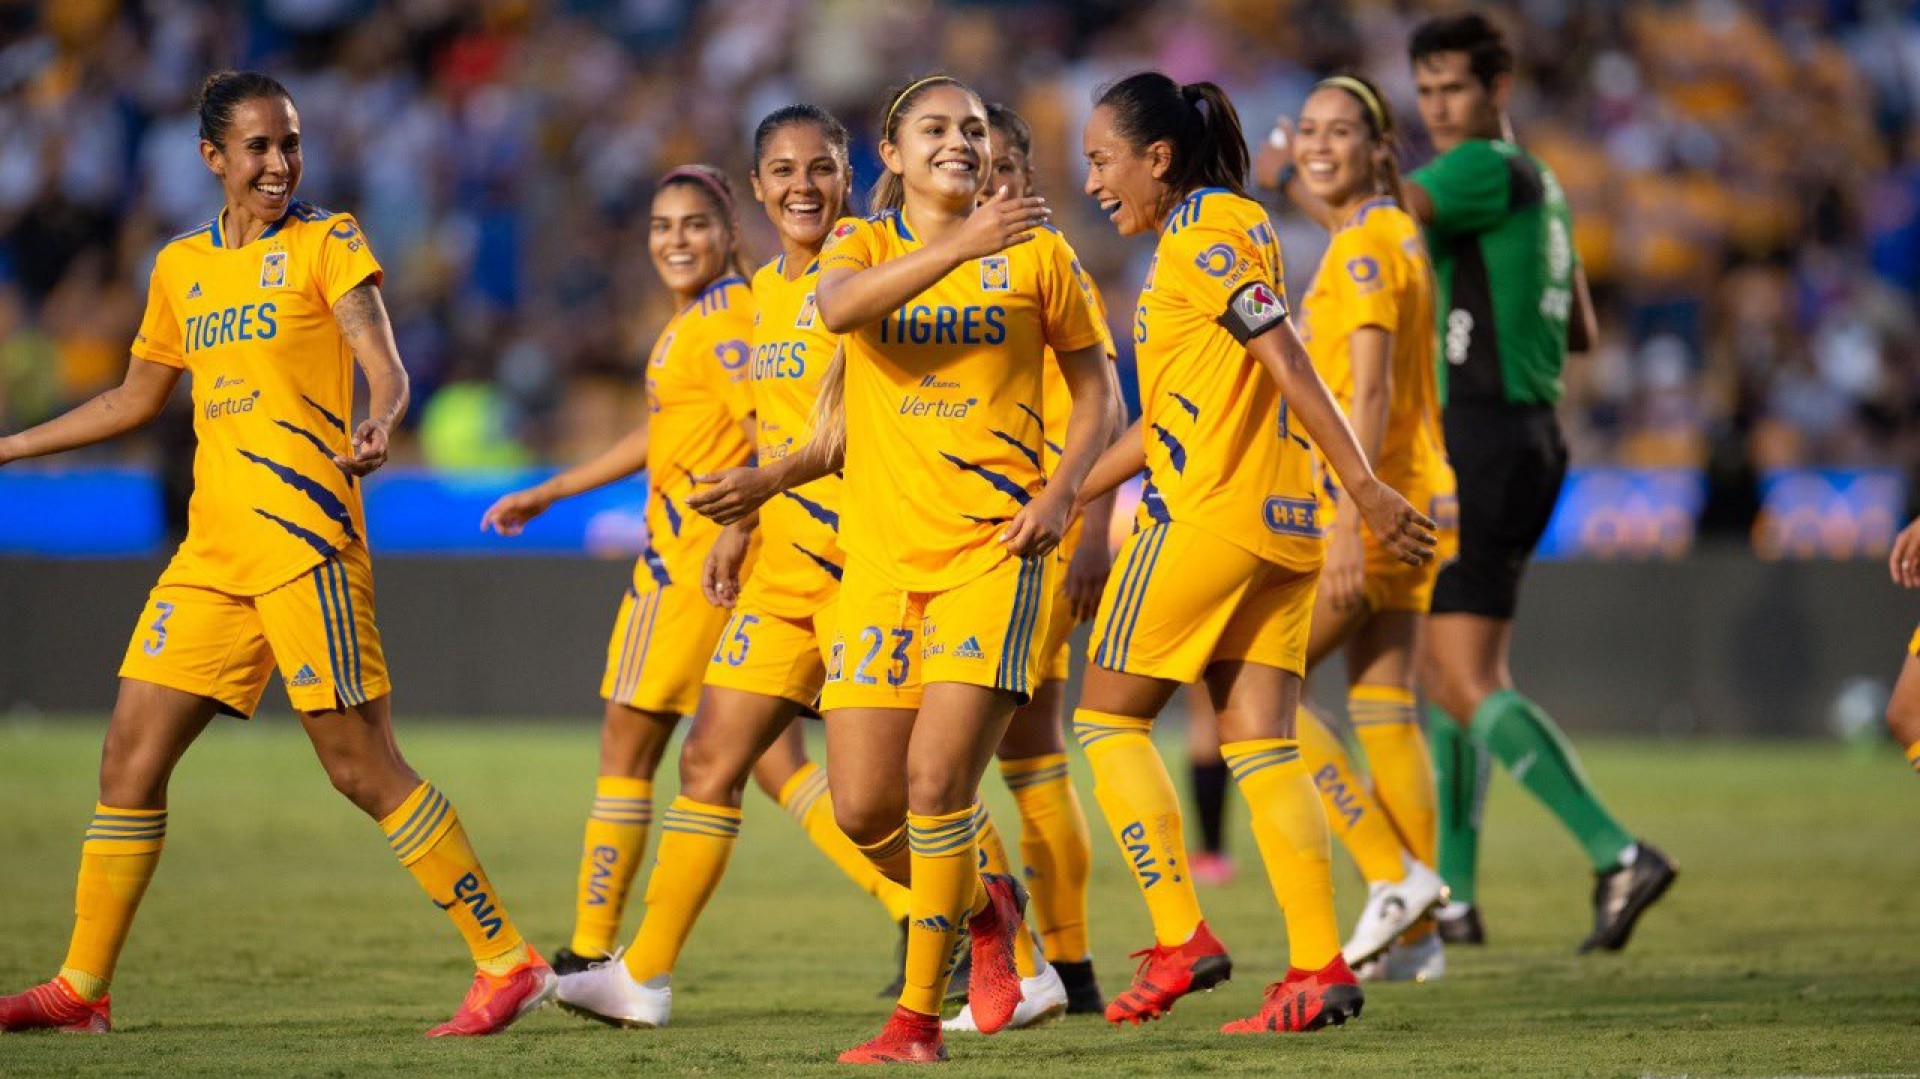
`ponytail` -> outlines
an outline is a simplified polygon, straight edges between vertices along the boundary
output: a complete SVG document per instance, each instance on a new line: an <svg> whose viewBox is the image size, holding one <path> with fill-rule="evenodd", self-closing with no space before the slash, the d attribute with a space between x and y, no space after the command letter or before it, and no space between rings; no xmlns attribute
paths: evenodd
<svg viewBox="0 0 1920 1079"><path fill-rule="evenodd" d="M845 390L845 347L843 341L837 345L819 385L819 392L812 410L809 423L811 442L820 444L831 455L843 453L846 442Z"/></svg>
<svg viewBox="0 0 1920 1079"><path fill-rule="evenodd" d="M1245 198L1250 161L1240 120L1229 98L1218 85L1205 81L1182 85L1162 73L1149 71L1132 75L1100 90L1095 104L1113 111L1116 130L1137 153L1156 141L1170 144L1172 161L1166 181L1178 197L1200 187L1220 187Z"/></svg>

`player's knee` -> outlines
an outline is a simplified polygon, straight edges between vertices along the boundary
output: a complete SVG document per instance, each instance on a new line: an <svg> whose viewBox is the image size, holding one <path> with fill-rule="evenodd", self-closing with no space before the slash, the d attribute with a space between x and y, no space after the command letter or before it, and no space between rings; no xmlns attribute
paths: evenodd
<svg viewBox="0 0 1920 1079"><path fill-rule="evenodd" d="M1915 699L1909 700L1896 693L1887 706L1886 719L1891 735L1904 747L1920 742L1920 694L1914 694Z"/></svg>
<svg viewBox="0 0 1920 1079"><path fill-rule="evenodd" d="M864 846L872 846L886 840L903 826L906 808L889 799L864 799L855 794L835 791L833 805L836 824L854 843Z"/></svg>
<svg viewBox="0 0 1920 1079"><path fill-rule="evenodd" d="M103 748L99 781L99 800L102 804L119 808L136 809L158 808L164 805L168 777L165 762L125 737L118 737L110 731Z"/></svg>
<svg viewBox="0 0 1920 1079"><path fill-rule="evenodd" d="M682 748L679 769L682 796L705 804L738 805L744 785L744 779L735 756L722 752L702 739L690 738Z"/></svg>
<svg viewBox="0 0 1920 1079"><path fill-rule="evenodd" d="M962 811L970 807L976 799L977 786L949 764L917 766L910 763L908 771L907 795L908 805L914 812L925 815L946 815Z"/></svg>

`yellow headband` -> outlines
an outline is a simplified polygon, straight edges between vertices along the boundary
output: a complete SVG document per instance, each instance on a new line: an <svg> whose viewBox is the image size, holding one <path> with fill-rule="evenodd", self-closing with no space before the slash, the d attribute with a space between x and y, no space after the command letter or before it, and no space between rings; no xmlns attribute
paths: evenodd
<svg viewBox="0 0 1920 1079"><path fill-rule="evenodd" d="M1323 80L1316 85L1315 89L1335 87L1348 91L1359 99L1371 116L1376 131L1382 138L1390 134L1387 116L1383 105L1373 91L1363 82L1350 76L1336 75Z"/></svg>
<svg viewBox="0 0 1920 1079"><path fill-rule="evenodd" d="M957 84L957 80L948 75L936 74L922 79L910 85L896 96L889 108L883 122L881 133L883 139L889 138L887 133L899 105L917 90L934 82L948 82Z"/></svg>

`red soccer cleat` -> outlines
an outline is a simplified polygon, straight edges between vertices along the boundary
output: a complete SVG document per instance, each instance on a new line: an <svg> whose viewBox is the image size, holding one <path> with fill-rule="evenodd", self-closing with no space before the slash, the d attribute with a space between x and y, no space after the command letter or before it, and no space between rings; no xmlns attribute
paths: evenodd
<svg viewBox="0 0 1920 1079"><path fill-rule="evenodd" d="M1283 980L1268 987L1261 1010L1254 1016L1224 1024L1221 1032L1230 1034L1307 1032L1359 1018L1364 1002L1363 992L1343 957L1336 955L1328 965L1317 971L1306 971L1291 967Z"/></svg>
<svg viewBox="0 0 1920 1079"><path fill-rule="evenodd" d="M91 1003L82 998L63 977L57 977L17 995L0 997L0 1032L48 1029L68 1033L104 1034L111 1030L110 996Z"/></svg>
<svg viewBox="0 0 1920 1079"><path fill-rule="evenodd" d="M1191 992L1211 989L1231 977L1232 963L1223 945L1202 920L1187 941L1176 947L1157 945L1131 954L1131 958L1141 958L1131 985L1110 1002L1104 1014L1111 1023L1131 1022L1135 1024L1167 1014L1178 999Z"/></svg>
<svg viewBox="0 0 1920 1079"><path fill-rule="evenodd" d="M981 875L990 904L968 921L972 947L967 1002L977 1029L984 1034L994 1034L1008 1025L1022 1000L1021 979L1014 960L1015 934L1026 931L1024 916L1027 897L1024 887L1014 878L1001 874Z"/></svg>
<svg viewBox="0 0 1920 1079"><path fill-rule="evenodd" d="M841 1053L837 1060L843 1064L928 1064L944 1062L949 1058L943 1042L939 1017L922 1014L897 1005L895 1010L880 1034L872 1040Z"/></svg>
<svg viewBox="0 0 1920 1079"><path fill-rule="evenodd" d="M501 977L478 971L468 993L453 1018L427 1032L427 1037L464 1036L484 1036L498 1033L552 998L559 980L548 964L529 948L529 959Z"/></svg>

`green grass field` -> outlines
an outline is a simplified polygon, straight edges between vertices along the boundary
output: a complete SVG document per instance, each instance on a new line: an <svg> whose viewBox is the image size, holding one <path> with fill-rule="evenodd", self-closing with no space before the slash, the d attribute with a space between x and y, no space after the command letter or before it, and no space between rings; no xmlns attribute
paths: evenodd
<svg viewBox="0 0 1920 1079"><path fill-rule="evenodd" d="M1116 1030L1093 1018L991 1038L951 1038L954 1075L1644 1075L1890 1074L1920 1072L1920 785L1894 758L1861 759L1829 746L1601 743L1587 747L1586 764L1615 807L1679 859L1684 875L1623 956L1575 957L1571 948L1587 929L1590 876L1575 846L1504 778L1491 799L1482 894L1492 945L1453 953L1445 982L1370 988L1363 1022L1303 1037L1227 1040L1216 1026L1256 1007L1262 985L1284 967L1284 937L1244 825L1235 836L1242 879L1202 895L1213 926L1234 951L1237 979L1144 1030ZM794 826L755 792L732 869L681 963L671 1029L619 1032L546 1010L492 1041L428 1042L420 1034L458 1004L470 971L457 936L394 863L375 828L332 792L291 721L218 724L183 765L174 784L168 850L120 969L113 1038L0 1035L0 1075L565 1075L835 1073L834 1053L874 1032L890 1005L874 998L894 946L884 915L816 855ZM547 950L564 940L596 740L593 725L415 725L401 731L412 762L454 799L523 931ZM18 990L54 971L65 948L78 843L91 807L101 722L0 722L0 793L9 819L0 834L0 989ZM1108 991L1126 984L1128 950L1149 943L1144 911L1097 819L1093 941ZM1356 878L1342 869L1342 914L1351 916L1362 896ZM990 800L1011 840L1011 805L994 778Z"/></svg>

